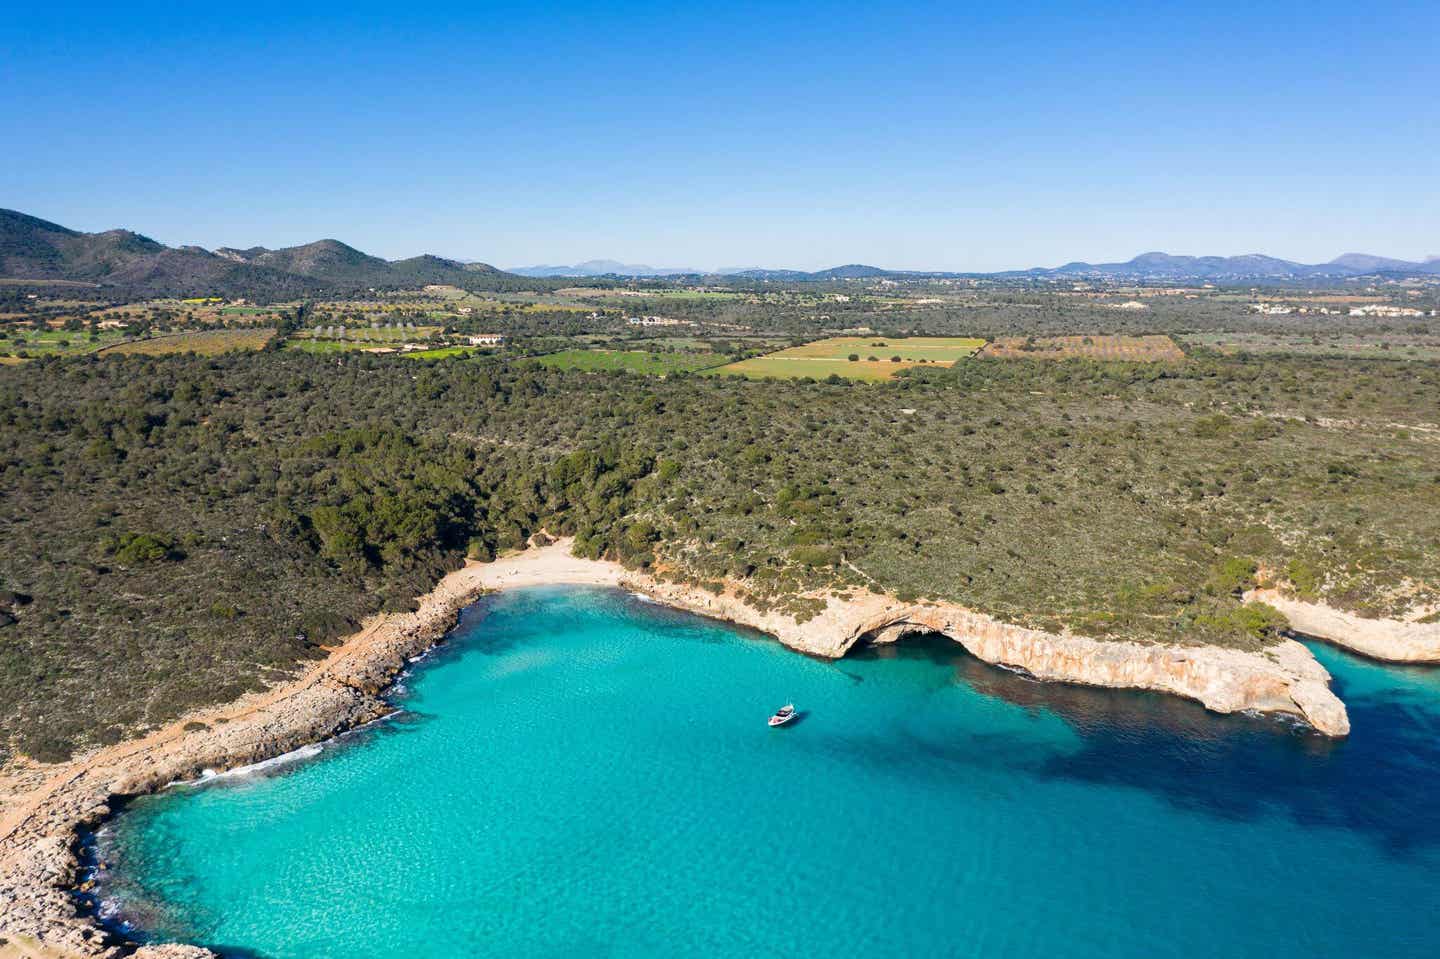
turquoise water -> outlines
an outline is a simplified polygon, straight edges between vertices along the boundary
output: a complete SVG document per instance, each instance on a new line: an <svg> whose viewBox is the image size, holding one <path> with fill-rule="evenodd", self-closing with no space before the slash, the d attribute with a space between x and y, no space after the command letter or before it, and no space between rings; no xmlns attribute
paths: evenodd
<svg viewBox="0 0 1440 959"><path fill-rule="evenodd" d="M1440 671L1384 668L1316 647L1351 707L1355 735L1338 745L1271 720L1219 717L1172 697L1044 685L980 664L946 641L912 643L831 664L798 656L765 639L605 590L541 589L501 594L467 611L451 642L406 678L402 716L327 746L315 757L138 800L97 838L105 915L155 938L194 940L237 955L274 957L645 956L1323 957L1435 956L1440 950ZM770 730L764 719L792 698L806 714L788 728Z"/></svg>

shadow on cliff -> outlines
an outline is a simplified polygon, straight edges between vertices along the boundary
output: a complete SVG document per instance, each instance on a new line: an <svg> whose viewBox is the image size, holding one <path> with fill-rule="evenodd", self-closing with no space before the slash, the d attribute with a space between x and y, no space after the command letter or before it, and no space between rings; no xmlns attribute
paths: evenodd
<svg viewBox="0 0 1440 959"><path fill-rule="evenodd" d="M1235 821L1251 821L1282 814L1304 827L1339 828L1368 836L1398 858L1440 844L1440 818L1426 814L1440 785L1440 711L1417 707L1402 697L1364 696L1349 704L1354 733L1345 740L1329 740L1297 722L1274 717L1216 714L1191 701L1163 694L1042 682L980 661L944 636L927 635L907 638L898 646L861 650L861 657L926 656L952 666L957 682L1031 712L1044 711L1060 716L1079 736L1079 748L1066 752L1016 752L980 733L969 744L914 744L933 754L938 748L960 762L974 759L981 749L998 749L1004 761L1030 766L1037 777L1143 790L1185 810ZM1343 677L1337 676L1333 685L1343 700L1346 694Z"/></svg>

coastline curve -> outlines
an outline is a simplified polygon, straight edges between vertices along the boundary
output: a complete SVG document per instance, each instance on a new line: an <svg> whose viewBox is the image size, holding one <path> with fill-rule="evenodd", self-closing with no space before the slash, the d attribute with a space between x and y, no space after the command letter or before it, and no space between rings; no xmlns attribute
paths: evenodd
<svg viewBox="0 0 1440 959"><path fill-rule="evenodd" d="M437 644L453 626L458 612L488 590L562 584L623 587L674 607L765 631L792 650L837 659L862 642L892 642L917 631L943 633L983 661L1026 671L1041 680L1160 691L1194 699L1216 712L1254 711L1299 716L1325 736L1344 736L1350 729L1344 705L1329 688L1329 675L1302 644L1289 640L1263 653L1105 641L1020 627L956 605L904 603L874 592L842 598L825 594L823 611L803 623L783 613L750 606L732 584L719 595L628 571L613 562L580 559L570 554L571 540L561 540L489 563L470 563L446 576L412 613L377 616L322 661L291 682L222 706L199 711L144 736L84 755L61 765L0 814L0 941L0 959L137 956L141 959L197 959L214 954L198 946L118 944L87 916L78 913L72 892L79 878L78 832L108 817L113 799L158 790L170 782L261 762L380 719L393 711L382 695L411 659Z"/></svg>

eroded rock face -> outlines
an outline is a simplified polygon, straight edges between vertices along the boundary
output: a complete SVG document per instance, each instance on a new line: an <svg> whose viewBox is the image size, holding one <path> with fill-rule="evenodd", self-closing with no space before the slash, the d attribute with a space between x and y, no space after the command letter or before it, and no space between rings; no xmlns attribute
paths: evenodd
<svg viewBox="0 0 1440 959"><path fill-rule="evenodd" d="M1321 604L1311 603L1287 596L1276 588L1249 591L1245 598L1267 603L1286 615L1295 631L1331 642L1374 659L1393 662L1418 663L1440 663L1440 622L1425 623L1393 619L1368 619Z"/></svg>
<svg viewBox="0 0 1440 959"><path fill-rule="evenodd" d="M1261 654L1213 647L1186 647L1103 641L1070 634L1056 634L1005 623L963 607L940 604L903 604L883 595L865 594L844 600L831 596L821 614L802 624L781 612L759 612L728 591L719 595L637 576L630 585L668 603L760 629L794 649L831 659L842 656L864 637L873 642L893 642L907 634L924 631L946 635L986 662L1025 670L1039 679L1100 686L1156 690L1195 699L1216 712L1251 711L1297 715L1326 736L1346 736L1350 728L1345 706L1329 688L1330 675L1301 644L1289 640Z"/></svg>

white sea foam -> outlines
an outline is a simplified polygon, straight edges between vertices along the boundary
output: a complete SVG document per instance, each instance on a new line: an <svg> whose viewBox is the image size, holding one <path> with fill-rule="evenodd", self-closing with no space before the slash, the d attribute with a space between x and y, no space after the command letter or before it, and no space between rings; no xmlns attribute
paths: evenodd
<svg viewBox="0 0 1440 959"><path fill-rule="evenodd" d="M189 780L179 780L169 783L164 787L197 785L219 779L242 778L258 774L274 768L314 757L324 749L323 744L312 743L263 761L222 771L205 768L197 779Z"/></svg>

